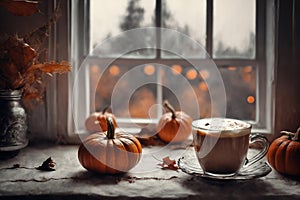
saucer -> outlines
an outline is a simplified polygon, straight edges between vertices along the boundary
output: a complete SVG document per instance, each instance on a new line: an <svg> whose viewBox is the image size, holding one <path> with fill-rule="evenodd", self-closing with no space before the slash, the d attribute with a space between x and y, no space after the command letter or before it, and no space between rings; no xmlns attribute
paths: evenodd
<svg viewBox="0 0 300 200"><path fill-rule="evenodd" d="M246 180L253 179L265 176L271 172L272 170L270 166L265 162L263 161L259 161L256 163L249 166L242 167L240 171L236 175L232 176L215 176L204 174L204 173L196 157L195 153L193 149L186 151L184 155L178 160L178 165L181 170L186 173L192 175L204 178L219 180Z"/></svg>

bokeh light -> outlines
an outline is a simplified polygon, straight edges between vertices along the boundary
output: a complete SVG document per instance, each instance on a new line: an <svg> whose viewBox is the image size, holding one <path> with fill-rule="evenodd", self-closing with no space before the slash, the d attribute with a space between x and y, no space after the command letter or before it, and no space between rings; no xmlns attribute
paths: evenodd
<svg viewBox="0 0 300 200"><path fill-rule="evenodd" d="M230 71L234 71L237 70L237 67L233 66L229 66L227 69Z"/></svg>
<svg viewBox="0 0 300 200"><path fill-rule="evenodd" d="M144 72L146 75L150 75L149 76L154 74L155 72L155 67L152 65L146 65L144 68Z"/></svg>
<svg viewBox="0 0 300 200"><path fill-rule="evenodd" d="M109 69L109 73L113 76L115 76L119 75L120 71L119 67L116 65L112 65Z"/></svg>
<svg viewBox="0 0 300 200"><path fill-rule="evenodd" d="M255 97L250 95L250 96L247 97L247 101L249 104L253 104L255 101Z"/></svg>
<svg viewBox="0 0 300 200"><path fill-rule="evenodd" d="M207 86L205 82L201 82L201 84L200 82L198 86L200 90L204 92L207 91L208 91L208 90Z"/></svg>
<svg viewBox="0 0 300 200"><path fill-rule="evenodd" d="M202 78L203 80L204 78L204 80L209 78L209 76L210 76L208 71L206 70L202 70L201 69L200 74Z"/></svg>
<svg viewBox="0 0 300 200"><path fill-rule="evenodd" d="M197 76L197 71L194 69L189 69L186 74L186 77L190 80L194 80Z"/></svg>
<svg viewBox="0 0 300 200"><path fill-rule="evenodd" d="M172 66L172 71L174 75L177 75L182 73L182 67L179 65L176 64Z"/></svg>
<svg viewBox="0 0 300 200"><path fill-rule="evenodd" d="M243 70L245 73L250 73L252 70L252 66L245 66Z"/></svg>
<svg viewBox="0 0 300 200"><path fill-rule="evenodd" d="M99 73L99 67L97 65L93 65L90 67L91 73L93 73L94 74Z"/></svg>

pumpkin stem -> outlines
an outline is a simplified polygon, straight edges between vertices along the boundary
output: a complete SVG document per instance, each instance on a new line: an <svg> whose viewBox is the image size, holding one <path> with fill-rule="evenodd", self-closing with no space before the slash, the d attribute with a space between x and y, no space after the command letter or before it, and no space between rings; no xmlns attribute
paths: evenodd
<svg viewBox="0 0 300 200"><path fill-rule="evenodd" d="M104 107L103 111L102 109L102 114L105 114L110 107L111 106L107 106L105 107Z"/></svg>
<svg viewBox="0 0 300 200"><path fill-rule="evenodd" d="M176 112L173 106L166 100L164 102L164 107L168 109L172 114L172 119L175 119L176 117L176 113L174 112Z"/></svg>
<svg viewBox="0 0 300 200"><path fill-rule="evenodd" d="M108 127L107 132L107 138L110 139L114 139L115 137L115 130L112 119L113 118L109 117L107 119L106 117L107 123L107 129Z"/></svg>
<svg viewBox="0 0 300 200"><path fill-rule="evenodd" d="M295 136L291 139L294 141L296 141L300 142L300 135L299 137L300 131L300 127L299 127L294 135Z"/></svg>
<svg viewBox="0 0 300 200"><path fill-rule="evenodd" d="M300 135L299 137L300 131L300 127L299 127L296 132L297 133L293 133L288 131L281 131L280 133L284 135L287 135L290 140L296 141L300 142Z"/></svg>

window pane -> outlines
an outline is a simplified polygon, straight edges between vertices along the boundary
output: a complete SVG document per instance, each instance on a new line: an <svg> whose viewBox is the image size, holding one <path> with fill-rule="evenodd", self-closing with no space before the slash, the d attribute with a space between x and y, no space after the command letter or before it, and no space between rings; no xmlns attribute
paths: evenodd
<svg viewBox="0 0 300 200"><path fill-rule="evenodd" d="M110 104L113 108L114 114L119 118L149 118L153 119L159 117L162 108L155 106L164 100L168 100L173 105L176 110L183 110L194 118L211 117L211 96L207 86L205 80L214 78L205 70L198 71L191 66L184 66L177 64L167 67L163 67L149 64L137 66L133 68L125 65L121 66L112 64L105 70L99 65L90 65L90 78L91 110L101 111ZM256 80L257 78L256 67L250 66L224 66L219 69L224 82L227 103L226 114L227 117L255 121L256 119ZM158 93L162 90L162 94Z"/></svg>
<svg viewBox="0 0 300 200"><path fill-rule="evenodd" d="M246 120L250 120L255 121L256 117L256 77L257 73L256 72L256 68L252 66L227 66L229 67L220 68L220 72L223 78L225 88L226 92L227 104L227 117L236 118Z"/></svg>
<svg viewBox="0 0 300 200"><path fill-rule="evenodd" d="M205 50L206 28L206 0L163 0L162 3L161 23L163 28L167 28L176 30L191 37L194 40L201 44L201 45ZM196 46L192 46L191 44L185 44L177 38L172 37L172 35L166 34L167 35L162 34L162 46L168 47L166 46L171 45L178 47L175 49L181 49L181 54L186 58L201 58L205 57L203 50ZM164 51L163 51L161 56L167 58L173 58L177 56Z"/></svg>
<svg viewBox="0 0 300 200"><path fill-rule="evenodd" d="M154 27L154 19L155 1L143 0L127 0L129 1L121 0L108 1L104 0L90 0L90 45L92 50L98 45L102 43L105 39L110 38L119 34L125 31L136 28L141 28L149 26ZM98 53L98 56L105 57L112 57L117 54L119 49L124 45L126 46L128 42L125 37L119 36L121 37L116 38L107 46L105 46L105 52ZM126 55L125 57L141 58L146 57L152 57L156 54L153 50L149 50L141 49L143 50L138 50ZM145 33L144 40L138 40L144 43L140 46L156 47L156 40L155 35Z"/></svg>
<svg viewBox="0 0 300 200"><path fill-rule="evenodd" d="M181 110L185 112L191 116L195 119L199 118L199 114L202 116L209 116L210 113L206 113L207 109L210 109L210 102L209 95L206 86L204 90L199 90L198 85L204 80L200 78L199 73L194 67L190 66L184 66L179 64L175 64L166 69L165 67L164 72L163 85L166 86L163 90L163 98L169 101L173 106L177 110Z"/></svg>
<svg viewBox="0 0 300 200"><path fill-rule="evenodd" d="M214 78L205 70L198 72L191 66L187 66L174 73L175 72L167 69L164 73L168 79L164 79L164 85L176 85L176 94L173 93L166 89L163 89L163 97L173 103L173 105L177 111L181 109L178 102L184 102L184 111L194 117L199 117L198 113L200 113L200 117L202 118L211 116L211 98L205 80ZM255 120L256 110L256 71L255 67L249 66L230 66L226 67L223 67L219 69L223 79L226 93L227 106L226 115L228 117L246 120ZM196 96L199 110L195 110L193 105L194 95ZM183 76L187 81L191 85L187 87L182 79ZM184 101L178 101L178 99L184 99ZM178 65L174 65L178 70ZM182 84L178 84L179 81Z"/></svg>
<svg viewBox="0 0 300 200"><path fill-rule="evenodd" d="M255 0L214 0L213 25L213 58L255 58L255 25L256 9Z"/></svg>
<svg viewBox="0 0 300 200"><path fill-rule="evenodd" d="M142 65L134 67L125 65L120 66L112 64L105 69L100 65L91 65L90 70L90 78L91 110L101 111L104 108L108 106L112 106L113 112L118 118L157 118L157 111L152 106L157 104L157 71L154 65Z"/></svg>

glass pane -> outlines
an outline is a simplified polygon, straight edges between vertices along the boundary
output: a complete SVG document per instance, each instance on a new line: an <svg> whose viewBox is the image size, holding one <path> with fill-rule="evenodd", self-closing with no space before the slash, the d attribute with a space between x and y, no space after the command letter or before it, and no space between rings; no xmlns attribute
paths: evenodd
<svg viewBox="0 0 300 200"><path fill-rule="evenodd" d="M214 0L213 25L213 58L245 58L250 59L255 58L255 39L256 35L255 33L256 27L255 23L256 19L256 0Z"/></svg>
<svg viewBox="0 0 300 200"><path fill-rule="evenodd" d="M226 92L227 104L227 117L235 118L239 119L255 121L256 117L256 77L257 73L256 72L256 68L252 66L227 66L229 67L220 68L220 72L223 79Z"/></svg>
<svg viewBox="0 0 300 200"><path fill-rule="evenodd" d="M202 80L199 75L199 72L191 66L183 66L178 64L174 64L168 68L164 68L163 75L163 80L162 85L164 85L163 92L163 96L164 100L168 100L173 106L177 110L182 110L193 118L195 119L199 118L199 113L201 116L205 116L203 113L206 108L211 108L206 103L210 100L207 90L203 91L198 89L198 85Z"/></svg>
<svg viewBox="0 0 300 200"><path fill-rule="evenodd" d="M163 0L162 3L161 23L163 28L167 28L175 30L187 35L193 40L197 41L205 50L206 30L206 0ZM181 51L181 55L187 58L204 58L205 56L204 51L195 45L186 44L177 37L176 38L169 34L162 34L162 46L174 45L172 47L173 49L175 44ZM177 56L163 50L162 57L169 58L173 58Z"/></svg>
<svg viewBox="0 0 300 200"><path fill-rule="evenodd" d="M206 82L204 80L214 78L205 70L198 72L192 67L183 67L179 65L173 65L174 69L178 69L175 74L174 71L166 70L164 73L168 79L164 79L164 85L176 85L176 93L173 89L163 88L163 97L173 103L173 106L178 110L182 110L195 118L199 118L199 113L201 118L207 117L211 117L211 99ZM219 68L223 79L226 92L227 103L226 116L228 117L246 120L255 120L256 112L256 67L248 66L241 67L231 66ZM195 110L195 106L193 104L193 99L196 95L196 100L200 110ZM184 85L182 79L186 79L189 85ZM185 103L179 106L179 102L183 102ZM178 84L179 81L182 84ZM184 109L181 107L184 106Z"/></svg>
<svg viewBox="0 0 300 200"><path fill-rule="evenodd" d="M100 111L109 105L112 106L114 114L120 118L157 118L161 112L161 108L156 105L163 100L167 100L173 105L176 110L182 110L194 118L210 117L211 113L211 97L207 86L205 80L214 78L205 70L198 71L191 66L183 66L176 64L169 66L148 64L137 66L133 68L125 65L121 66L112 64L106 70L100 65L90 65L90 77L91 110ZM256 75L257 77L256 67L250 66L224 66L219 69L222 76L226 92L226 99L227 103L226 114L227 117L255 121L256 117ZM159 91L163 91L161 95Z"/></svg>
<svg viewBox="0 0 300 200"><path fill-rule="evenodd" d="M90 78L91 110L102 111L106 106L111 106L114 114L119 118L157 118L157 112L153 106L157 104L157 71L153 65L142 65L134 67L124 65L120 66L112 64L105 69L100 65L90 65Z"/></svg>
<svg viewBox="0 0 300 200"><path fill-rule="evenodd" d="M118 53L118 50L124 46L128 45L127 37L118 34L131 29L140 28L150 26L154 26L154 20L155 1L143 0L127 0L129 1L121 0L108 1L104 0L90 0L90 41L91 51L98 45L100 45L108 38L112 40L109 44L105 46L105 52L97 53L98 56L103 57L112 57ZM149 33L145 33L141 36L145 39L136 41L135 43L140 42L143 44L134 44L139 46L156 47L156 39L154 34ZM146 49L141 49L127 54L123 57L141 58L146 57L154 57L155 53L153 49L152 50ZM113 36L119 36L116 38Z"/></svg>

